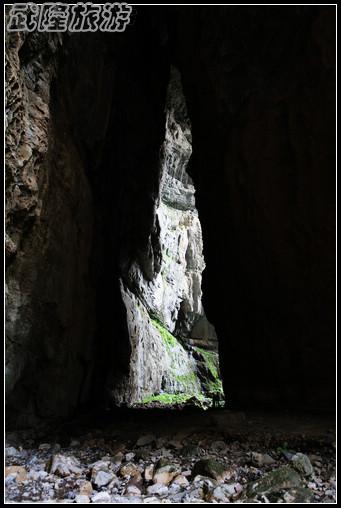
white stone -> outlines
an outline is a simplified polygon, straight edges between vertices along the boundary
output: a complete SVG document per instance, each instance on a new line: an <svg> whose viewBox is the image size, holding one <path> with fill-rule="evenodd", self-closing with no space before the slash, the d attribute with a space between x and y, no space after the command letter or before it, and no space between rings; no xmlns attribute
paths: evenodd
<svg viewBox="0 0 341 508"><path fill-rule="evenodd" d="M90 498L86 495L77 495L75 499L75 502L81 504L86 504L90 503Z"/></svg>
<svg viewBox="0 0 341 508"><path fill-rule="evenodd" d="M148 466L147 466L144 472L144 476L146 481L151 481L153 477L154 466L152 465Z"/></svg>
<svg viewBox="0 0 341 508"><path fill-rule="evenodd" d="M6 457L10 457L19 456L20 454L20 452L14 447L8 447L5 449L5 453Z"/></svg>
<svg viewBox="0 0 341 508"><path fill-rule="evenodd" d="M50 471L52 474L56 474L62 476L68 476L71 474L80 474L82 471L78 460L74 457L60 454L56 454L53 458Z"/></svg>
<svg viewBox="0 0 341 508"><path fill-rule="evenodd" d="M110 494L107 492L99 492L95 494L94 494L91 499L92 503L109 503L111 500Z"/></svg>
<svg viewBox="0 0 341 508"><path fill-rule="evenodd" d="M160 496L165 495L168 493L168 487L164 485L160 484L155 484L153 485L148 487L147 489L147 493L150 494L155 494Z"/></svg>
<svg viewBox="0 0 341 508"><path fill-rule="evenodd" d="M126 491L127 494L138 496L141 495L141 490L135 485L128 485Z"/></svg>
<svg viewBox="0 0 341 508"><path fill-rule="evenodd" d="M95 476L94 483L99 487L105 486L111 482L113 480L114 476L111 472L101 471L99 471Z"/></svg>
<svg viewBox="0 0 341 508"><path fill-rule="evenodd" d="M189 485L189 481L187 479L184 475L179 475L174 479L173 483L177 484L183 487L187 487Z"/></svg>

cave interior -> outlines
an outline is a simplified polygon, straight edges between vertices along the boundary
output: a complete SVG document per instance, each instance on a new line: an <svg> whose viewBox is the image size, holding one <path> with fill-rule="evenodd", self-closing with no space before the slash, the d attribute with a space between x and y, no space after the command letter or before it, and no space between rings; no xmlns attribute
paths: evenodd
<svg viewBox="0 0 341 508"><path fill-rule="evenodd" d="M160 384L154 375L161 358L151 353L147 324L127 320L133 307L143 315L145 308L161 310L153 300L157 277L168 254L172 268L180 269L160 240L164 226L160 193L166 166L173 169L180 194L174 198L174 188L166 189L179 206L172 220L199 214L206 269L201 273L191 270L190 294L202 291L203 307L219 338L216 347L220 371L227 410L241 410L333 412L335 400L335 283L334 279L335 137L333 132L335 69L333 47L334 11L332 7L289 7L282 9L233 8L140 7L131 26L122 34L66 34L54 46L45 34L28 35L16 53L30 102L39 99L48 103L49 115L46 130L48 149L33 159L39 197L33 204L11 207L6 232L18 246L7 258L8 289L14 295L9 302L8 417L12 425L26 425L37 419L69 418L80 412L124 410L148 392L148 382ZM195 341L184 328L200 315L177 298L176 316L170 317L166 332ZM48 102L36 76L51 66L52 70L43 85L48 87ZM148 316L161 328L170 309ZM166 376L163 382L177 394L180 386ZM176 354L180 363L189 361L180 343ZM184 274L180 271L168 287L183 283ZM192 183L195 188L196 213L190 206ZM23 188L21 199L30 199L34 193ZM186 253L186 259L202 255L198 252ZM166 95L173 78L173 96ZM199 289L193 288L199 274Z"/></svg>

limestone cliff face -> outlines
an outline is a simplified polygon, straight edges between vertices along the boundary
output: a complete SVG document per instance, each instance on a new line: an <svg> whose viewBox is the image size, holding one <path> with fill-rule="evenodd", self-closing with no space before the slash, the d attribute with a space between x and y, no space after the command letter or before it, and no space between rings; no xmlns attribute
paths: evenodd
<svg viewBox="0 0 341 508"><path fill-rule="evenodd" d="M24 423L34 416L66 415L80 402L90 378L90 339L93 333L93 306L88 268L91 245L93 215L91 192L77 152L70 139L65 125L56 126L57 116L51 117L51 84L56 72L56 56L62 43L55 37L38 34L25 37L16 33L6 34L6 111L7 117L6 140L6 371L6 389L9 407L13 415L19 415Z"/></svg>
<svg viewBox="0 0 341 508"><path fill-rule="evenodd" d="M129 37L123 43L128 49L116 48L110 38L55 37L42 34L7 34L6 101L7 120L6 143L6 383L8 408L15 421L27 422L37 417L53 417L67 415L84 402L96 399L101 405L113 390L116 401L130 404L160 392L202 396L203 385L216 383L218 378L215 334L205 318L201 302L201 274L204 267L200 224L194 201L194 189L186 170L191 151L190 131L182 94L168 93L166 137L159 156L165 118L164 92L157 73L152 88L149 75L138 71L143 48L137 47L130 81L134 83L137 75L149 98L136 96L130 101L131 113L126 115L127 104L109 106L101 98L115 88L127 91L126 53L133 54ZM204 354L189 348L205 345L210 335L212 339L210 371ZM131 130L130 119L141 105L144 113L138 117L135 131ZM105 69L111 68L114 50L119 71L108 75ZM153 116L150 108L156 94L160 95ZM191 338L192 331L201 324L201 333ZM180 88L179 77L174 77L171 86ZM140 132L150 122L144 139ZM132 317L125 323L125 312Z"/></svg>
<svg viewBox="0 0 341 508"><path fill-rule="evenodd" d="M214 328L208 322L203 311L201 285L202 273L205 268L201 227L195 203L193 183L186 170L192 152L190 127L179 72L173 68L168 89L166 105L166 133L161 152L159 196L155 206L155 219L156 245L151 244L146 256L147 260L153 260L154 273L148 279L137 261L129 270L127 286L122 283L122 295L127 307L127 318L132 350L129 375L124 395L120 390L114 392L117 400L123 399L130 404L146 401L162 400L162 394L202 398L212 396L214 392L221 397L222 393L218 375L218 358ZM209 369L200 369L200 365L206 362L205 351L207 347L210 351L215 376ZM216 385L216 390L207 388L210 382ZM195 348L199 344L204 350L204 354Z"/></svg>

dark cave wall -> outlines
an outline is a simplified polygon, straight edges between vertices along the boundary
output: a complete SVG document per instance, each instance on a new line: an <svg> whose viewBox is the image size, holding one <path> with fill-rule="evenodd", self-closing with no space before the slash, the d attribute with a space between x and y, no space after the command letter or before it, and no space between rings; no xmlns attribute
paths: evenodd
<svg viewBox="0 0 341 508"><path fill-rule="evenodd" d="M66 35L61 38L39 34L21 35L7 33L7 108L9 124L6 141L6 169L7 213L6 218L7 290L6 361L7 421L21 425L31 424L36 417L45 418L66 417L83 404L104 407L110 395L109 390L128 368L130 354L125 313L117 277L124 277L132 257L144 257L153 222L153 207L159 180L159 150L164 136L164 104L168 80L169 66L159 24L155 22L153 14L146 10L125 34Z"/></svg>
<svg viewBox="0 0 341 508"><path fill-rule="evenodd" d="M91 267L95 288L96 312L93 346L94 372L89 396L93 403L103 407L111 396L111 391L128 371L131 353L126 321L126 310L122 300L119 278L126 280L131 263L137 259L148 268L151 262L147 255L150 239L153 235L154 205L158 193L159 171L159 151L164 135L164 105L169 74L169 63L159 30L159 25L153 23L154 15L147 9L126 33L113 35L94 34L90 39L85 33L68 41L66 52L59 69L60 82L56 89L56 97L61 88L69 115L72 135L79 150L93 194L95 215L93 250Z"/></svg>
<svg viewBox="0 0 341 508"><path fill-rule="evenodd" d="M193 152L191 169L197 190L197 202L203 228L204 250L207 267L203 280L204 304L210 320L215 324L220 341L221 364L227 398L233 405L265 407L333 408L335 380L335 230L335 9L331 7L220 8L180 9L177 14L174 59L181 69L193 130Z"/></svg>
<svg viewBox="0 0 341 508"><path fill-rule="evenodd" d="M96 34L45 38L40 34L23 38L13 33L8 40L7 89L8 128L6 142L6 215L7 347L6 360L9 415L26 422L36 415L46 418L70 414L79 404L104 405L111 388L127 370L130 353L118 278L124 276L135 257L148 275L154 270L147 250L156 245L153 212L159 177L159 151L164 135L164 107L170 62L180 69L192 126L193 153L189 169L197 190L196 199L203 230L206 269L204 273L204 307L219 336L220 362L228 405L333 409L335 330L335 228L335 10L330 7L139 8L135 23L122 34Z"/></svg>
<svg viewBox="0 0 341 508"><path fill-rule="evenodd" d="M91 191L81 160L69 131L64 107L59 103L58 114L54 111L51 84L56 77L61 44L55 36L11 34L7 38L6 87L6 108L8 123L6 134L6 378L7 421L25 425L35 417L66 416L86 396L91 376L91 346L94 328L94 291L89 271L93 230L94 215Z"/></svg>

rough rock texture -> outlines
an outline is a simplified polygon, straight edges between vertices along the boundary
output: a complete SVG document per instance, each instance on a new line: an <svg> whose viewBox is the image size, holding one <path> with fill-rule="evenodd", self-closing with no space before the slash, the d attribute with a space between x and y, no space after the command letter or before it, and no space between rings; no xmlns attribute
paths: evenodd
<svg viewBox="0 0 341 508"><path fill-rule="evenodd" d="M161 40L150 16L121 37L111 38L99 33L90 38L83 34L51 38L41 34L28 34L25 40L16 34L6 34L8 63L6 68L8 128L6 134L7 243L8 263L6 276L7 288L6 362L8 418L17 423L26 423L36 417L63 417L84 403L107 404L114 378L119 381L129 365L130 349L118 277L128 269L141 247L145 247L150 232L159 178L159 153L164 131L164 97L168 76L167 61L163 64L160 54ZM150 37L144 37L146 26L150 26ZM144 54L150 54L149 63L144 61ZM134 89L138 81L140 94ZM131 126L135 114L139 119Z"/></svg>
<svg viewBox="0 0 341 508"><path fill-rule="evenodd" d="M335 436L335 428L331 417L318 418L312 415L278 414L275 418L269 414L234 414L229 410L219 410L219 415L225 417L226 425L222 431L213 423L215 412L188 408L183 411L152 410L144 411L131 410L115 411L115 417L92 426L98 419L94 414L75 419L64 427L51 425L51 430L35 428L29 431L14 433L6 438L6 446L16 447L16 455L6 453L5 483L7 503L69 503L104 498L108 503L181 504L190 500L194 503L306 503L336 503L336 457L330 438ZM293 452L300 450L309 455L314 463L313 475L308 477L292 468L292 463L281 447L284 441ZM250 455L272 455L272 464L250 463ZM200 450L201 459L196 454L183 453L185 449ZM42 429L44 442L42 447L40 436ZM123 452L118 460L117 448ZM53 450L57 448L61 451L56 454Z"/></svg>
<svg viewBox="0 0 341 508"><path fill-rule="evenodd" d="M103 405L129 373L133 354L119 280L123 282L127 300L134 298L155 311L153 328L185 339L179 344L195 362L201 379L209 377L214 389L216 369L215 350L206 346L215 340L215 332L202 314L199 264L191 268L186 262L195 258L189 249L184 270L183 256L189 236L199 234L190 178L171 172L163 173L160 199L160 148L165 139L165 101L171 62L180 70L191 124L193 153L187 170L194 182L202 230L206 269L203 276L204 307L218 334L221 371L228 397L233 404L333 408L335 379L335 190L335 7L311 6L268 8L238 7L139 8L135 23L122 34L79 34L58 36L6 34L7 127L6 138L6 293L7 299L6 362L8 414L16 419L65 415L83 402ZM176 267L175 236L165 234L170 224L181 224L180 217L186 217L187 238L180 234L182 262L171 277L166 266ZM134 279L134 273L168 296L152 303L151 293L142 297L136 288L149 286ZM169 278L183 283L178 292L155 276L163 271ZM178 121L169 116L169 135L175 148ZM176 150L168 153L170 166L184 163ZM162 243L174 254L168 265ZM165 220L164 210L172 209L172 220ZM175 313L168 312L167 300L174 302ZM187 243L201 249L199 240ZM198 342L205 337L206 349Z"/></svg>
<svg viewBox="0 0 341 508"><path fill-rule="evenodd" d="M175 401L183 403L194 395L202 396L201 391L222 391L218 375L218 355L212 351L210 361L194 348L198 339L217 349L214 328L206 320L201 303L201 274L204 267L200 224L194 201L194 188L185 170L191 152L190 133L179 77L173 79L174 93L169 94L167 125L165 130L165 95L169 69L167 60L155 44L164 45L158 29L140 46L135 42L145 35L146 25L142 23L116 40L96 33L90 38L83 34L59 37L30 34L25 39L12 33L7 40L7 106L9 127L6 134L7 154L7 344L8 408L15 421L66 415L90 400L100 405L108 402L112 392L118 394L131 368L137 370L126 385L124 395L114 397L115 401L130 403L161 392L180 395ZM193 341L185 347L166 331L188 338L196 325ZM139 317L137 334L125 320L134 310ZM149 64L143 64L141 54L151 54ZM140 82L141 94L136 93L135 82ZM129 100L120 102L115 99L121 94ZM137 307L138 303L147 308L147 315ZM132 62L127 70L127 54ZM138 115L132 129L131 119ZM152 14L146 22L152 25ZM140 344L134 344L133 333ZM163 155L158 155L163 142ZM152 346L156 355L149 354Z"/></svg>
<svg viewBox="0 0 341 508"><path fill-rule="evenodd" d="M89 361L89 343L93 333L93 306L88 275L88 261L90 252L93 215L90 189L77 153L67 134L67 127L61 122L56 125L63 112L51 116L51 82L55 72L56 54L61 45L57 38L40 34L26 37L11 32L6 38L6 110L7 118L6 141L6 284L6 387L10 409L22 419L28 421L32 415L48 416L67 413L80 402L91 370L86 367Z"/></svg>
<svg viewBox="0 0 341 508"><path fill-rule="evenodd" d="M197 354L195 344L217 350L217 342L213 326L206 319L202 305L201 279L205 265L203 255L202 233L194 196L195 189L186 169L192 152L190 126L179 72L173 67L167 94L165 140L161 150L159 196L156 200L153 231L154 241L150 238L147 252L142 264L134 262L121 286L123 300L127 309L127 320L131 346L130 373L113 392L116 403L159 402L166 401L164 394L172 401L171 395L203 398L203 394L210 395L212 391L222 398L217 352L211 354L214 372L200 368L200 364L205 362L205 356ZM209 388L210 376L216 388Z"/></svg>

